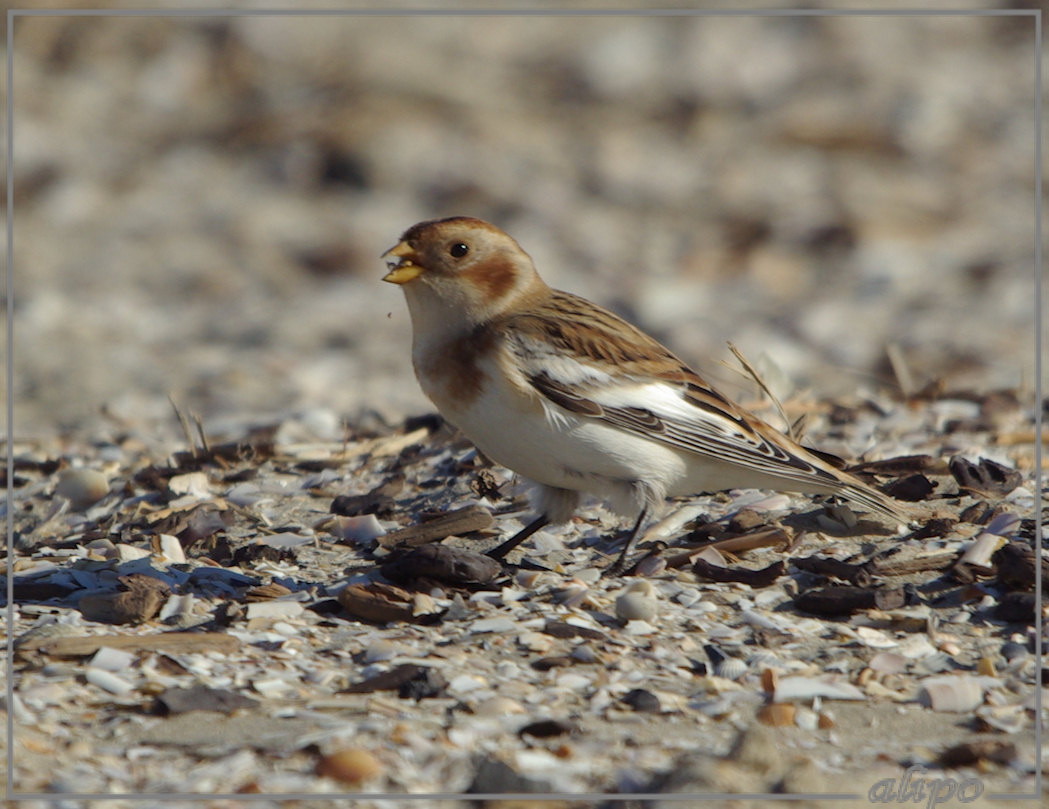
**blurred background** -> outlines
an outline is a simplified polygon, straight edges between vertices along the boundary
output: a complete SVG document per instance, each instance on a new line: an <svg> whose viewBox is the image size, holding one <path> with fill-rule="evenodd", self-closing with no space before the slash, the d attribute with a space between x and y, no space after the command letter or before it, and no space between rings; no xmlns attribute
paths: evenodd
<svg viewBox="0 0 1049 809"><path fill-rule="evenodd" d="M430 410L409 369L410 326L400 290L382 282L381 253L418 220L463 213L490 220L512 234L533 257L548 282L606 305L658 336L705 375L732 388L730 339L774 381L826 396L895 385L886 346L896 344L918 387L939 378L950 388L1034 387L1034 22L1032 17L423 17L18 17L14 24L15 372L16 436L73 435L103 439L130 429L177 434L168 394L215 431L298 412L323 412L352 423L374 412L390 421Z"/></svg>

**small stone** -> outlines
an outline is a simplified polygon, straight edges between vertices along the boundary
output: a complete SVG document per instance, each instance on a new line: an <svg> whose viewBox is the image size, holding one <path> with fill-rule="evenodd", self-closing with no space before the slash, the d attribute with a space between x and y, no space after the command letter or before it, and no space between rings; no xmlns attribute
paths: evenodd
<svg viewBox="0 0 1049 809"><path fill-rule="evenodd" d="M68 499L73 510L83 510L97 502L107 495L109 491L109 485L105 476L98 471L87 469L69 469L62 472L55 489L55 495Z"/></svg>
<svg viewBox="0 0 1049 809"><path fill-rule="evenodd" d="M344 750L337 751L321 757L318 761L316 768L317 774L323 777L328 777L343 783L356 786L373 779L382 774L384 768L380 761L369 751L359 748L352 748Z"/></svg>
<svg viewBox="0 0 1049 809"><path fill-rule="evenodd" d="M635 712L642 713L656 713L660 712L662 706L657 696L649 691L642 689L633 689L622 697L622 702L631 707Z"/></svg>
<svg viewBox="0 0 1049 809"><path fill-rule="evenodd" d="M117 624L134 624L146 622L156 614L166 599L158 590L142 588L118 593L88 594L82 597L78 603L78 608L86 620Z"/></svg>
<svg viewBox="0 0 1049 809"><path fill-rule="evenodd" d="M648 580L642 580L630 585L616 600L615 605L616 616L622 621L626 622L638 620L647 621L656 616L658 609L658 605L652 585Z"/></svg>

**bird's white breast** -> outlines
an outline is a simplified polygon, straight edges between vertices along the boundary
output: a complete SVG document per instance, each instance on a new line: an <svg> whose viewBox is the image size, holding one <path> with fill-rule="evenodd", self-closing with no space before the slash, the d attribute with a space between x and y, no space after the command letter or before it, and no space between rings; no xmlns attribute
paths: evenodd
<svg viewBox="0 0 1049 809"><path fill-rule="evenodd" d="M590 493L609 500L616 509L628 512L639 506L636 483L641 482L657 492L675 489L688 472L684 455L671 447L591 418L581 418L540 397L522 378L513 379L494 351L478 361L476 369L484 381L479 394L472 399L453 394L438 376L426 374L427 361L422 358L419 377L424 389L447 420L459 428L489 457L526 478L548 486Z"/></svg>

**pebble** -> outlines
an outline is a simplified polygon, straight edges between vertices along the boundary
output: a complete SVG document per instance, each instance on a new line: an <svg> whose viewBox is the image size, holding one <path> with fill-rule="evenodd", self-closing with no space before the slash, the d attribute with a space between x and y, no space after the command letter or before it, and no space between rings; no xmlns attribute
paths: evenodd
<svg viewBox="0 0 1049 809"><path fill-rule="evenodd" d="M615 599L615 614L622 622L639 621L649 621L658 614L658 604L651 581L643 580L629 585L623 593Z"/></svg>
<svg viewBox="0 0 1049 809"><path fill-rule="evenodd" d="M316 766L316 773L323 777L328 777L345 784L355 787L375 779L383 773L384 767L376 756L367 750L359 748L350 748L329 753L320 757Z"/></svg>
<svg viewBox="0 0 1049 809"><path fill-rule="evenodd" d="M660 712L662 706L658 697L651 692L643 689L633 689L622 697L622 702L632 708L635 712L642 713L656 713Z"/></svg>
<svg viewBox="0 0 1049 809"><path fill-rule="evenodd" d="M55 495L67 499L74 510L84 510L104 498L109 493L109 484L104 474L94 470L81 468L64 470L60 475L55 490Z"/></svg>

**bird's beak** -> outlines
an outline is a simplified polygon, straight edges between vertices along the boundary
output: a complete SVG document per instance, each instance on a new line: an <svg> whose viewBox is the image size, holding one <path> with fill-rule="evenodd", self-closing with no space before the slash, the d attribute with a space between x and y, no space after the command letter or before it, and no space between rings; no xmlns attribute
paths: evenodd
<svg viewBox="0 0 1049 809"><path fill-rule="evenodd" d="M382 259L386 260L389 271L381 280L400 285L405 284L415 279L423 272L423 268L414 262L416 255L414 249L406 242L402 241L382 255Z"/></svg>

